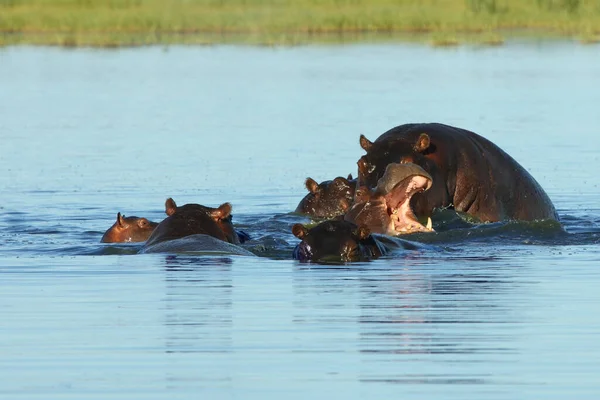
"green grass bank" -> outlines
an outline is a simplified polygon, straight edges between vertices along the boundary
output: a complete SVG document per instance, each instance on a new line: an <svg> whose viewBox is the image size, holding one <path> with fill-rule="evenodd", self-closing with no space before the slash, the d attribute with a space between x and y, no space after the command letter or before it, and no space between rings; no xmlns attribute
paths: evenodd
<svg viewBox="0 0 600 400"><path fill-rule="evenodd" d="M505 35L526 34L564 36L587 42L597 42L600 37L600 0L594 0L0 0L0 44L29 44L75 46L127 46L180 43L184 44L245 43L275 45L313 42L375 40L379 38L426 41L438 45L452 45L467 41L494 44L501 44Z"/></svg>

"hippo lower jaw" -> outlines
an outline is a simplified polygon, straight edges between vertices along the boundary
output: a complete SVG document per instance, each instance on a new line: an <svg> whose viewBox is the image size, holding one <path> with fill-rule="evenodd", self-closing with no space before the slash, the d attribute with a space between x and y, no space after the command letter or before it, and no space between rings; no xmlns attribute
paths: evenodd
<svg viewBox="0 0 600 400"><path fill-rule="evenodd" d="M411 177L407 184L397 185L390 193L385 196L388 207L388 212L390 216L390 222L387 234L392 235L405 234L417 232L433 232L431 218L428 218L426 226L422 225L415 216L410 206L410 201L413 195L420 192L423 192L428 189L430 185L430 181L427 177L416 175Z"/></svg>
<svg viewBox="0 0 600 400"><path fill-rule="evenodd" d="M432 225L432 221L430 217L428 217L426 226L422 225L416 218L412 210L408 204L404 204L393 210L390 215L391 223L388 232L389 235L406 234L417 232L433 232Z"/></svg>

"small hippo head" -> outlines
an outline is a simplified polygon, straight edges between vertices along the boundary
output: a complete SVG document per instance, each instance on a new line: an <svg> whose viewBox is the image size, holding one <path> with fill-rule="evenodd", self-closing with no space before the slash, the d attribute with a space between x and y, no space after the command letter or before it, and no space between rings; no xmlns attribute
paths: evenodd
<svg viewBox="0 0 600 400"><path fill-rule="evenodd" d="M437 155L437 147L431 140L427 133L420 133L415 139L414 134L406 135L393 140L378 140L374 142L369 141L364 135L360 135L360 145L367 153L358 160L358 181L360 186L366 186L372 189L377 185L378 181L383 175L387 166L392 163L411 163L416 164L421 167L432 176L434 181L438 180L443 183L438 174L438 169L434 160Z"/></svg>
<svg viewBox="0 0 600 400"><path fill-rule="evenodd" d="M430 175L416 164L408 163L400 164L394 163L388 165L383 176L378 180L376 188L372 190L364 186L359 187L356 191L355 202L344 218L349 221L369 228L371 232L390 235L395 235L408 233L432 231L430 217L425 227L416 218L410 204L413 195L428 190L432 184L432 179Z"/></svg>
<svg viewBox="0 0 600 400"><path fill-rule="evenodd" d="M358 261L365 261L381 255L382 251L379 244L371 235L368 229L343 220L328 220L308 229L301 224L295 224L292 228L292 233L301 240L294 250L293 254L294 260L329 263L334 263Z"/></svg>
<svg viewBox="0 0 600 400"><path fill-rule="evenodd" d="M116 221L104 234L100 242L107 243L138 242L142 242L146 241L158 225L157 223L150 221L145 218L141 218L134 216L126 217L119 212Z"/></svg>
<svg viewBox="0 0 600 400"><path fill-rule="evenodd" d="M161 241L175 238L184 237L193 234L206 234L230 243L239 244L240 242L238 235L235 231L233 226L231 213L232 207L230 203L224 203L217 208L213 208L197 204L188 204L178 207L172 198L168 198L165 203L165 212L169 217L160 224L162 225L153 236L153 241L160 237Z"/></svg>
<svg viewBox="0 0 600 400"><path fill-rule="evenodd" d="M330 218L344 214L349 208L354 196L356 182L350 174L348 178L338 177L332 180L320 182L320 184L311 178L307 178L305 184L309 192L300 202L296 208L296 212L304 214L317 218Z"/></svg>

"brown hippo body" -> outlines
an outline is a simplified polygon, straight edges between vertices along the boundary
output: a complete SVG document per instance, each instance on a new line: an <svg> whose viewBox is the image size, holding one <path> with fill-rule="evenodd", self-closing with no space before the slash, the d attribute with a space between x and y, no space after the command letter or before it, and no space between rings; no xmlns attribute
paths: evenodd
<svg viewBox="0 0 600 400"><path fill-rule="evenodd" d="M159 224L148 220L147 219L134 216L126 217L119 212L115 223L106 231L101 239L101 242L106 243L140 242L146 241L151 235L154 230Z"/></svg>
<svg viewBox="0 0 600 400"><path fill-rule="evenodd" d="M358 161L359 173L358 179L359 185L374 187L382 176L388 164L410 162L420 166L432 176L433 185L427 192L415 194L410 202L416 216L430 216L435 208L450 208L470 214L482 221L559 219L554 207L548 196L532 176L510 156L490 141L468 130L437 123L422 123L401 125L386 132L372 143L361 134L360 145L368 153Z"/></svg>
<svg viewBox="0 0 600 400"><path fill-rule="evenodd" d="M332 218L344 214L349 208L353 201L356 185L356 180L350 175L348 178L338 177L332 180L325 181L318 183L311 178L306 179L305 185L309 192L300 202L294 212L305 214L315 218Z"/></svg>
<svg viewBox="0 0 600 400"><path fill-rule="evenodd" d="M420 245L396 238L385 236L378 236L371 234L368 228L358 226L348 221L337 219L322 222L309 230L301 224L295 224L292 229L293 234L302 241L295 248L293 252L293 258L300 261L309 262L338 263L343 262L366 261L383 256L394 250L403 249L417 249Z"/></svg>
<svg viewBox="0 0 600 400"><path fill-rule="evenodd" d="M188 204L178 207L170 197L166 202L165 206L168 217L159 224L144 245L146 248L166 241L182 238L193 235L207 235L228 243L239 244L240 242L238 235L235 231L232 223L231 210L231 204L225 203L217 208L212 208L197 204Z"/></svg>

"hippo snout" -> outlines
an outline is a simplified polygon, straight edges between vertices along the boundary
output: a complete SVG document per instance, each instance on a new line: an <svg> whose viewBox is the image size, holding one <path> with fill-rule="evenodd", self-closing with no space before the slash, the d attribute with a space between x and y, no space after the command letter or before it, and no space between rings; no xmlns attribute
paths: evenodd
<svg viewBox="0 0 600 400"><path fill-rule="evenodd" d="M302 261L309 261L312 259L313 253L312 255L312 250L309 244L304 241L301 241L295 248L293 252L293 258Z"/></svg>

